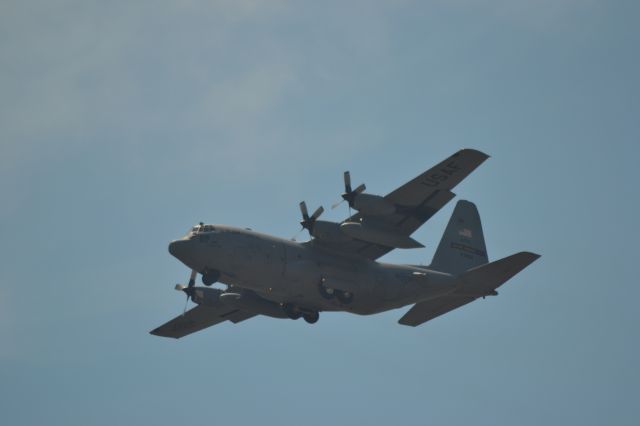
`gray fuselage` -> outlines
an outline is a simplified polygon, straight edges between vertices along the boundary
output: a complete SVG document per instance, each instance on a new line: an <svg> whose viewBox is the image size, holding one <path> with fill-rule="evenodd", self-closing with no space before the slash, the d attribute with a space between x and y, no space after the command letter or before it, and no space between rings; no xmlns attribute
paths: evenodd
<svg viewBox="0 0 640 426"><path fill-rule="evenodd" d="M381 312L443 295L454 290L454 280L451 275L416 266L387 264L325 250L322 245L312 241L300 243L275 237L250 230L222 225L207 225L208 232L190 232L183 238L172 242L169 246L169 252L190 268L203 274L213 271L220 274L219 281L227 285L253 291L263 298L282 304L291 304L315 311L346 311L363 315ZM319 285L352 293L354 299L349 303L343 303L336 298L327 298L322 296Z"/></svg>

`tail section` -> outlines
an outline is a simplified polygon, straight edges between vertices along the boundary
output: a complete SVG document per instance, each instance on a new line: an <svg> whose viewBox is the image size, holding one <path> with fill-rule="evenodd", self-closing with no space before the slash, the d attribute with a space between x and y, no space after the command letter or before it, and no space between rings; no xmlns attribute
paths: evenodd
<svg viewBox="0 0 640 426"><path fill-rule="evenodd" d="M399 321L401 325L416 326L467 304L481 297L497 295L496 289L540 257L536 253L520 252L494 262L482 265L462 273L457 279L456 290L444 296L416 303Z"/></svg>
<svg viewBox="0 0 640 426"><path fill-rule="evenodd" d="M524 269L540 257L538 254L527 252L521 252L462 273L458 278L459 282L455 294L477 297L498 294L494 291L500 286Z"/></svg>
<svg viewBox="0 0 640 426"><path fill-rule="evenodd" d="M461 199L456 205L450 220L436 251L431 264L430 269L457 275L472 268L488 263L488 258L479 214L475 205L471 202Z"/></svg>
<svg viewBox="0 0 640 426"><path fill-rule="evenodd" d="M529 252L521 252L493 262L489 263L480 219L476 206L469 201L461 200L457 204L436 251L430 269L451 274L457 276L451 292L439 297L432 298L416 303L398 322L403 325L416 326L467 304L481 297L497 295L496 289L538 259L539 255Z"/></svg>

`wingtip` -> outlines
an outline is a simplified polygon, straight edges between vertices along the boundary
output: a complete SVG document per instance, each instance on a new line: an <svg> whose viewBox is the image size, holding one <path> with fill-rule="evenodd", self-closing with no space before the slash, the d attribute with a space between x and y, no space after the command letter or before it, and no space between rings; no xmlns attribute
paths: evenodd
<svg viewBox="0 0 640 426"><path fill-rule="evenodd" d="M464 148L459 151L455 154L453 155L457 156L463 154L469 155L473 155L478 157L480 161L484 161L489 158L491 156L479 150L472 148Z"/></svg>
<svg viewBox="0 0 640 426"><path fill-rule="evenodd" d="M398 324L406 326L413 327L415 328L418 324L408 323L410 322L403 321L403 318L400 318L397 322Z"/></svg>
<svg viewBox="0 0 640 426"><path fill-rule="evenodd" d="M160 333L157 329L155 330L149 331L149 334L152 335L160 337L165 337L169 338L178 339L179 337L167 335Z"/></svg>
<svg viewBox="0 0 640 426"><path fill-rule="evenodd" d="M531 263L535 261L541 257L541 255L539 254L527 251L523 251L523 252L518 253L518 255L527 257L530 259L529 263Z"/></svg>

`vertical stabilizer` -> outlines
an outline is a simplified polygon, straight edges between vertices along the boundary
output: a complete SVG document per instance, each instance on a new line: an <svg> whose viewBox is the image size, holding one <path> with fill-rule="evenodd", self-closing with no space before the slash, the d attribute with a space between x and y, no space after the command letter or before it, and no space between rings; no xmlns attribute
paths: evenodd
<svg viewBox="0 0 640 426"><path fill-rule="evenodd" d="M471 202L461 199L457 204L433 258L430 269L457 275L467 270L488 263L488 258L479 214L475 205Z"/></svg>

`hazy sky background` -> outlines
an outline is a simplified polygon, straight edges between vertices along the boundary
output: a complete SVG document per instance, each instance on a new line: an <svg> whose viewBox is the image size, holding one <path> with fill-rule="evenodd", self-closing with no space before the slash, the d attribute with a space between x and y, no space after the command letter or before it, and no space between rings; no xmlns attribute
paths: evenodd
<svg viewBox="0 0 640 426"><path fill-rule="evenodd" d="M6 425L220 424L521 425L560 424L637 425L640 390L638 311L639 287L638 167L640 124L639 2L635 1L553 0L449 0L414 2L158 1L4 1L0 8L0 417ZM199 221L234 224L290 238L299 228L298 201L327 207L340 197L344 169L373 193L385 194L462 147L478 148L492 157L455 190L459 198L474 200L481 211L490 258L495 259L526 249L543 257L501 289L500 296L476 302L415 329L396 324L406 308L370 317L326 312L317 324L261 318L235 325L226 323L177 341L148 335L148 331L180 313L185 299L172 288L190 272L167 252L167 244ZM414 235L427 249L392 252L385 261L428 264L454 205L454 200ZM343 220L346 207L324 214L323 219Z"/></svg>

